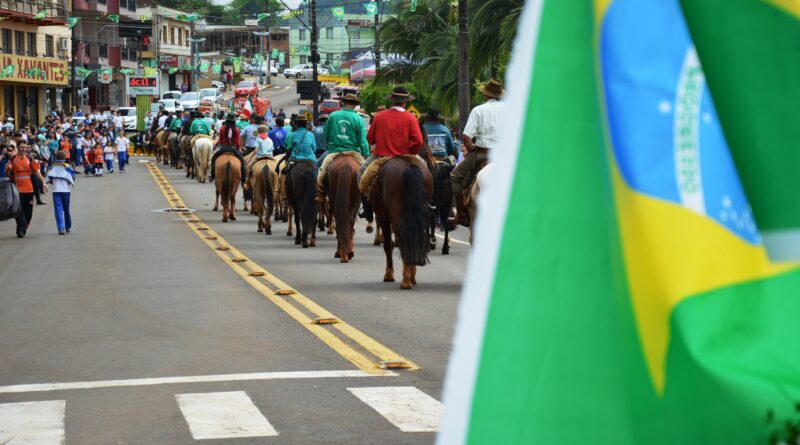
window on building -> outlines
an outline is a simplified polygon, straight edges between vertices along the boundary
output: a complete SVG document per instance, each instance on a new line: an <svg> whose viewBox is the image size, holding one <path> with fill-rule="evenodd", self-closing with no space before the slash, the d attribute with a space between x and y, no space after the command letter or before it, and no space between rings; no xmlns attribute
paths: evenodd
<svg viewBox="0 0 800 445"><path fill-rule="evenodd" d="M176 39L176 28L172 27L170 29L170 44L173 44L174 46Z"/></svg>
<svg viewBox="0 0 800 445"><path fill-rule="evenodd" d="M333 53L325 53L325 65L330 65L333 63L334 55Z"/></svg>
<svg viewBox="0 0 800 445"><path fill-rule="evenodd" d="M271 34L271 40L274 41L286 41L287 39L287 35L283 34Z"/></svg>
<svg viewBox="0 0 800 445"><path fill-rule="evenodd" d="M304 29L299 29L299 40L302 41L306 40L306 30Z"/></svg>
<svg viewBox="0 0 800 445"><path fill-rule="evenodd" d="M131 11L136 11L136 0L128 0L128 9Z"/></svg>
<svg viewBox="0 0 800 445"><path fill-rule="evenodd" d="M2 42L2 49L5 54L11 54L13 50L12 31L8 29L3 29L2 32L3 41Z"/></svg>
<svg viewBox="0 0 800 445"><path fill-rule="evenodd" d="M333 39L334 37L334 28L332 27L327 27L325 30L326 39Z"/></svg>
<svg viewBox="0 0 800 445"><path fill-rule="evenodd" d="M107 44L105 43L99 43L98 46L98 56L103 58L107 58L108 57Z"/></svg>
<svg viewBox="0 0 800 445"><path fill-rule="evenodd" d="M161 41L166 44L168 32L167 30L167 26L163 26L162 29L161 37Z"/></svg>
<svg viewBox="0 0 800 445"><path fill-rule="evenodd" d="M178 45L183 45L183 33L181 29L178 29Z"/></svg>
<svg viewBox="0 0 800 445"><path fill-rule="evenodd" d="M304 64L308 63L308 56L306 55L301 55L299 56L300 62L300 64Z"/></svg>
<svg viewBox="0 0 800 445"><path fill-rule="evenodd" d="M106 4L106 0L97 0L97 3L102 4Z"/></svg>
<svg viewBox="0 0 800 445"><path fill-rule="evenodd" d="M28 32L27 35L27 53L29 56L36 57L38 56L37 51L36 33L32 33Z"/></svg>
<svg viewBox="0 0 800 445"><path fill-rule="evenodd" d="M15 52L18 55L23 55L24 53L25 42L24 41L24 35L25 33L21 31L14 31L15 37L15 41L16 45Z"/></svg>
<svg viewBox="0 0 800 445"><path fill-rule="evenodd" d="M126 60L136 62L138 59L137 54L137 50L134 48L128 48L127 54L126 56Z"/></svg>
<svg viewBox="0 0 800 445"><path fill-rule="evenodd" d="M45 35L45 56L48 57L53 57L55 56L54 45L54 37L50 35Z"/></svg>
<svg viewBox="0 0 800 445"><path fill-rule="evenodd" d="M129 7L128 6L128 1L126 0L119 0L119 3L120 7L125 8Z"/></svg>
<svg viewBox="0 0 800 445"><path fill-rule="evenodd" d="M189 30L185 29L184 28L184 32L185 38L186 46L189 46L190 45L189 38Z"/></svg>

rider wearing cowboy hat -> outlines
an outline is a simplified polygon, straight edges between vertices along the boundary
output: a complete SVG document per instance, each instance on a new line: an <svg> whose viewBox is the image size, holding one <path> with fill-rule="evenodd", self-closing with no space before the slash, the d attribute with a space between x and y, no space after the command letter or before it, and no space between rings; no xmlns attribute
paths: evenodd
<svg viewBox="0 0 800 445"><path fill-rule="evenodd" d="M211 161L210 180L213 181L215 176L215 161L222 153L229 153L235 155L239 159L241 168L241 181L243 185L246 181L246 164L240 150L240 134L236 124L236 115L233 113L228 113L225 119L224 125L220 128L219 143L220 148L213 155Z"/></svg>
<svg viewBox="0 0 800 445"><path fill-rule="evenodd" d="M454 160L457 156L457 149L453 140L452 134L448 128L443 125L441 117L436 109L430 109L424 117L423 127L428 137L428 144L432 154L437 161L446 162L454 165Z"/></svg>
<svg viewBox="0 0 800 445"><path fill-rule="evenodd" d="M497 141L497 127L505 105L500 101L504 92L502 85L498 80L492 79L478 89L486 99L485 103L472 109L462 135L462 140L468 152L451 174L452 186L458 214L450 222L466 226L470 224L469 217L462 198L464 188L470 185L479 171L488 159L488 152L496 147Z"/></svg>

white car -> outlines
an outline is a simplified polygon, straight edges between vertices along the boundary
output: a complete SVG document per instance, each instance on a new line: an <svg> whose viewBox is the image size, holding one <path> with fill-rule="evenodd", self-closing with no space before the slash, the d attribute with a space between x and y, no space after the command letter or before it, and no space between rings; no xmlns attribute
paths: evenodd
<svg viewBox="0 0 800 445"><path fill-rule="evenodd" d="M310 67L302 69L300 73L294 77L302 78L311 79L313 76L313 67L309 66ZM318 66L317 71L319 76L325 75L329 75L329 71L325 68Z"/></svg>
<svg viewBox="0 0 800 445"><path fill-rule="evenodd" d="M174 99L163 99L155 102L159 104L160 108L169 112L184 111L183 107L179 101Z"/></svg>
<svg viewBox="0 0 800 445"><path fill-rule="evenodd" d="M168 91L161 93L160 99L168 99L179 100L182 94L184 94L180 91L176 90L170 90L172 91Z"/></svg>
<svg viewBox="0 0 800 445"><path fill-rule="evenodd" d="M222 94L218 88L214 87L210 88L204 88L199 90L200 96L200 101L202 102L207 100L213 103L221 104L223 98Z"/></svg>
<svg viewBox="0 0 800 445"><path fill-rule="evenodd" d="M227 87L224 83L220 81L212 80L211 83L212 87L214 87L221 91L226 91Z"/></svg>
<svg viewBox="0 0 800 445"><path fill-rule="evenodd" d="M123 123L124 129L129 130L135 130L136 124L136 107L120 107L113 113L121 112L121 116Z"/></svg>
<svg viewBox="0 0 800 445"><path fill-rule="evenodd" d="M196 92L188 92L182 94L179 99L179 101L185 111L189 111L198 109L200 105L200 93Z"/></svg>
<svg viewBox="0 0 800 445"><path fill-rule="evenodd" d="M278 76L279 72L277 66L272 66L270 70L270 73L272 77Z"/></svg>
<svg viewBox="0 0 800 445"><path fill-rule="evenodd" d="M301 65L296 65L290 68L286 68L283 73L285 78L295 77L295 78L299 77L304 69L311 69L312 66L308 64L299 64Z"/></svg>

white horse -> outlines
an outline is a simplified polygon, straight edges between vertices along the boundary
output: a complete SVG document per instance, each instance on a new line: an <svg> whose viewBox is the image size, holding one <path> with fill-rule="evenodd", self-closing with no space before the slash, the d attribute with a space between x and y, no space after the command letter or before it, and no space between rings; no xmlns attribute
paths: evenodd
<svg viewBox="0 0 800 445"><path fill-rule="evenodd" d="M205 183L207 179L210 165L210 159L213 148L213 141L208 138L200 138L196 140L192 149L192 153L195 166L195 174L198 182Z"/></svg>
<svg viewBox="0 0 800 445"><path fill-rule="evenodd" d="M473 241L473 233L477 216L477 206L480 189L490 180L491 174L491 164L487 164L476 176L470 191L470 196L467 208L469 213L470 223L469 231L470 243Z"/></svg>

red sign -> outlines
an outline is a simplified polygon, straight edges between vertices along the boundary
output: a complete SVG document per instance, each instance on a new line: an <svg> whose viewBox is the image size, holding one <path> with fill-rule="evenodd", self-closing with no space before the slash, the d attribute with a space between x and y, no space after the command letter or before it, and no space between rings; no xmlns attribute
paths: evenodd
<svg viewBox="0 0 800 445"><path fill-rule="evenodd" d="M134 87L157 87L157 78L137 78L131 77L133 78L129 78L129 86Z"/></svg>

